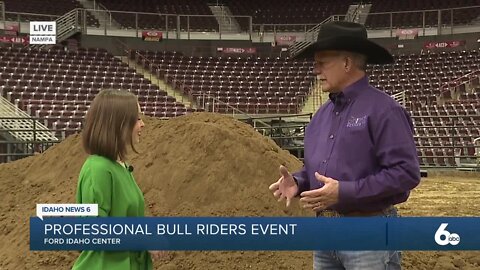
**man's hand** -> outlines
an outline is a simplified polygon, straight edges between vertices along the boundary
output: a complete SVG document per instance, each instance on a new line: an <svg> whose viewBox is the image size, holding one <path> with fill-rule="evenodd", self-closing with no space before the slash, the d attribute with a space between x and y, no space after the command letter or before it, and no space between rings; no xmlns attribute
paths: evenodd
<svg viewBox="0 0 480 270"><path fill-rule="evenodd" d="M279 169L281 176L278 181L272 184L269 188L273 193L273 195L277 198L279 202L286 198L286 206L289 207L292 198L296 196L299 190L297 184L292 176L287 169L282 164Z"/></svg>
<svg viewBox="0 0 480 270"><path fill-rule="evenodd" d="M324 183L324 186L318 189L303 192L299 195L302 197L300 200L303 204L303 208L310 208L314 211L324 210L338 202L339 190L339 185L338 180L321 175L316 171L315 176L318 181Z"/></svg>

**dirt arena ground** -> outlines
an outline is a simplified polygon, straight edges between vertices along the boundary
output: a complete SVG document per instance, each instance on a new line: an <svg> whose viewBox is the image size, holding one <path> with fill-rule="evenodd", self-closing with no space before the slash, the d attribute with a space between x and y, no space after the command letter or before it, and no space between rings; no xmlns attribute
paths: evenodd
<svg viewBox="0 0 480 270"><path fill-rule="evenodd" d="M247 125L224 116L202 113L177 118L167 121L147 119L139 150L141 154L132 156L131 162L135 167L134 174L140 187L144 191L148 215L157 216L307 216L312 214L300 210L296 203L288 210L275 201L268 190L268 185L278 178L278 165L283 164L293 171L301 167L301 163L287 152L278 148L273 141L263 137ZM79 169L85 157L77 134L42 154L6 164L0 164L0 201L0 269L69 269L79 252L29 252L29 217L35 216L35 203L73 203ZM480 207L480 173L445 173L441 172L423 179L421 185L413 191L409 201L399 206L400 213L405 216L478 216ZM202 269L312 269L311 252L246 252L173 252L168 260L155 262L155 269L175 270ZM430 269L480 269L480 252L404 252L403 269Z"/></svg>

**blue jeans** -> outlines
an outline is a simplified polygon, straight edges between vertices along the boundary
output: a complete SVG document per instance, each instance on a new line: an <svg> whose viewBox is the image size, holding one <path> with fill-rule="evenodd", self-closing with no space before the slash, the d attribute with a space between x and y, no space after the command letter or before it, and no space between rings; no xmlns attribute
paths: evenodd
<svg viewBox="0 0 480 270"><path fill-rule="evenodd" d="M313 270L401 270L401 253L397 251L314 251Z"/></svg>
<svg viewBox="0 0 480 270"><path fill-rule="evenodd" d="M313 258L313 270L401 270L401 251L314 251ZM394 207L391 212L385 214L384 216L390 217L397 216L397 212Z"/></svg>

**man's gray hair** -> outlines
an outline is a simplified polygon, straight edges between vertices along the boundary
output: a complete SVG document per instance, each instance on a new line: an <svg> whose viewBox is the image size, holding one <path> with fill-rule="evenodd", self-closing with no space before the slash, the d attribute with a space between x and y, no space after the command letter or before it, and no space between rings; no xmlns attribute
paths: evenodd
<svg viewBox="0 0 480 270"><path fill-rule="evenodd" d="M367 57L364 55L359 53L351 52L346 52L348 51L344 52L344 55L351 58L355 67L356 67L361 70L364 71L366 70L367 62Z"/></svg>

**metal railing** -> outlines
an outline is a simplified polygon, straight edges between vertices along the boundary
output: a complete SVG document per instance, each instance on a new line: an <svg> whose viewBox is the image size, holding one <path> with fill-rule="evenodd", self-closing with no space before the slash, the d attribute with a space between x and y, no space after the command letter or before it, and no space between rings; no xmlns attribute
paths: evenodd
<svg viewBox="0 0 480 270"><path fill-rule="evenodd" d="M474 170L480 170L480 138L478 135L458 134L457 129L468 129L472 130L480 128L480 115L464 115L460 116L438 116L429 118L448 119L451 123L440 125L421 126L417 124L416 129L423 129L427 132L423 135L415 134L415 138L420 161L421 168L452 168ZM295 155L300 158L303 158L304 147L303 142L305 129L308 123L294 124L287 122L282 123L282 118L277 118L277 124L271 124L270 128L257 127L256 129L264 135L272 138L279 146ZM477 119L476 124L470 126L460 125L460 119L474 117ZM436 133L438 128L447 129L451 130L443 136ZM411 116L414 120L423 116ZM425 145L426 139L433 145ZM268 122L267 119L272 117L259 118Z"/></svg>
<svg viewBox="0 0 480 270"><path fill-rule="evenodd" d="M299 41L313 27L319 23L295 24L254 24L253 16L232 16L242 27L242 33L231 36L228 32L223 31L213 15L164 14L158 13L135 12L93 9L79 9L81 14L79 16L82 20L81 30L88 30L88 34L119 36L132 36L139 37L142 30L152 30L163 31L166 39L191 39L191 34L195 34L195 38L208 39L223 38L247 39L251 40L253 31L258 32L258 36L262 37L267 33L271 33L275 36L284 29L294 28L293 32L299 35ZM394 36L398 27L419 29L419 35L435 34L437 35L459 33L463 31L470 32L479 30L460 30L466 24L455 24L456 20L464 16L461 11L480 8L480 6L473 6L445 9L438 9L415 11L404 11L369 13L367 19L367 29L383 32L387 32L385 36ZM5 18L18 22L28 22L32 16L42 17L51 21L59 17L58 15L27 13L5 12ZM91 27L87 24L87 12L96 13L106 13L103 28ZM191 24L194 17L211 17L216 26L211 29L198 29ZM406 15L413 14L418 14L419 21L423 22L418 25L401 25L403 20L397 19L398 14ZM388 17L388 25L373 29L368 27L374 17ZM332 15L334 20L345 20L346 15ZM146 19L153 23L149 26L140 22L140 17L143 23ZM427 20L435 16L435 23L430 25ZM24 25L19 31L25 33L28 26ZM114 20L119 20L117 25Z"/></svg>
<svg viewBox="0 0 480 270"><path fill-rule="evenodd" d="M360 4L357 4L354 9L352 13L348 13L347 11L346 18L347 21L356 22L357 16L359 15L361 7Z"/></svg>
<svg viewBox="0 0 480 270"><path fill-rule="evenodd" d="M401 105L405 107L406 105L406 92L405 90L400 92L399 92L392 95L391 94L392 98L393 98Z"/></svg>
<svg viewBox="0 0 480 270"><path fill-rule="evenodd" d="M81 22L81 12L80 14L81 9L75 9L68 12L61 16L55 18L56 26L56 42L57 44L65 40L74 34L83 30L80 28ZM37 48L37 49L45 47L45 45L28 45L32 48Z"/></svg>
<svg viewBox="0 0 480 270"><path fill-rule="evenodd" d="M6 19L5 15L6 17L5 10L5 5L3 1L0 1L0 12L1 12L0 14L1 18L0 18L3 22L3 28L5 31L6 27Z"/></svg>
<svg viewBox="0 0 480 270"><path fill-rule="evenodd" d="M4 163L17 160L23 158L41 153L45 151L52 146L61 142L62 141L51 142L37 141L39 140L33 141L24 141L6 140L2 140L0 137L0 163Z"/></svg>
<svg viewBox="0 0 480 270"><path fill-rule="evenodd" d="M480 137L477 135L459 134L458 129L468 129L472 130L480 128L480 115L463 115L459 116L428 116L430 118L443 119L447 122L442 125L416 125L416 129L424 129L424 135L414 135L417 142L417 148L422 154L419 155L422 168L454 168L480 170ZM244 113L241 120L250 124L258 131L264 135L272 138L280 147L291 152L301 158L303 157L303 140L305 128L311 120L312 114L285 115L275 116L252 116ZM4 134L15 132L41 132L34 127L28 130L24 129L16 130L17 129L0 130L0 162L6 162L43 152L51 146L62 141L46 141L38 140L39 136L33 136L32 140L21 140L5 138ZM474 119L475 123L469 126L459 124L461 118ZM439 128L444 129L450 129L450 132L443 135L431 131ZM71 130L65 128L58 131L63 132L77 132L77 129ZM426 140L433 141L432 145L424 145L421 139ZM412 116L412 119L419 119L426 116ZM436 149L444 150L440 156L436 151ZM221 100L216 100L217 104L222 104ZM30 118L27 120L42 120L35 118ZM276 123L273 123L272 119L276 119ZM287 118L291 120L286 123ZM232 107L233 112L236 108Z"/></svg>
<svg viewBox="0 0 480 270"><path fill-rule="evenodd" d="M297 55L304 49L313 43L317 41L318 35L319 32L322 25L329 22L334 21L338 21L346 19L346 16L342 15L334 15L329 17L309 30L305 33L304 40L297 42L296 42L290 46L289 47L290 57L294 57Z"/></svg>
<svg viewBox="0 0 480 270"><path fill-rule="evenodd" d="M60 15L51 15L34 13L14 12L5 11L4 14L4 20L3 22L4 30L7 23L9 23L16 22L19 27L18 31L21 33L29 33L29 22L33 16L36 20L45 21L54 21L58 18L62 16ZM15 17L15 19L11 18Z"/></svg>
<svg viewBox="0 0 480 270"><path fill-rule="evenodd" d="M480 164L477 162L480 158L480 145L476 145L476 141L477 135L467 132L462 134L460 129L473 131L480 128L480 115L464 115L424 116L419 116L415 115L411 117L415 122L421 122L415 119L427 118L445 121L443 125L415 125L416 130L423 129L425 133L420 136L419 132L414 136L417 142L417 148L422 154L418 156L421 158L421 166L425 168L434 168L438 167L447 168L471 168L480 170ZM462 118L471 119L476 119L472 126L460 125ZM443 129L441 136L437 129ZM450 130L444 134L444 129ZM429 145L424 145L427 140ZM442 150L442 154L438 153Z"/></svg>
<svg viewBox="0 0 480 270"><path fill-rule="evenodd" d="M437 104L443 104L449 100L458 100L461 94L462 93L467 91L467 88L473 84L478 85L480 84L479 78L480 76L480 70L476 70L472 72L464 75L449 82L444 83L440 87L440 94L436 98Z"/></svg>
<svg viewBox="0 0 480 270"><path fill-rule="evenodd" d="M253 119L253 116L227 103L226 103L215 97L204 93L193 93L192 98L200 108L201 108L205 111L209 112L229 114L234 117L246 119ZM264 121L256 119L256 123L258 123L262 126L267 128L272 127Z"/></svg>
<svg viewBox="0 0 480 270"><path fill-rule="evenodd" d="M103 29L99 28L96 30L101 30L104 35L132 36L141 37L142 31L162 31L164 34L163 38L168 39L190 39L192 33L199 33L208 36L217 37L221 39L226 35L231 34L230 31L223 31L222 26L218 22L215 15L200 15L178 14L169 14L142 12L136 12L109 10L98 10L85 9L81 12L88 12L100 14L103 13L103 18L109 18L109 21L103 21ZM235 20L244 26L240 33L246 34L250 40L252 33L251 20L251 16L230 16ZM203 22L210 20L205 26L201 26L198 21ZM92 30L91 26L89 29Z"/></svg>
<svg viewBox="0 0 480 270"><path fill-rule="evenodd" d="M95 9L76 9L79 14L77 15L80 20L80 28L84 33L97 35L141 37L142 31L162 31L165 39L190 39L193 33L203 36L208 39L223 39L226 35L233 34L229 31L224 31L214 15L165 14L157 13L120 11ZM17 22L19 26L19 32L24 33L28 33L29 27L28 23L34 16L38 20L53 21L62 16L56 15L31 13L13 12L6 12L5 23L10 22ZM234 19L240 24L244 26L241 31L242 36L234 32L235 39L252 39L252 16L230 16ZM104 19L99 21L103 25L101 28L89 25L88 26L87 13L102 14ZM211 22L209 27L198 27L198 19L210 18Z"/></svg>
<svg viewBox="0 0 480 270"><path fill-rule="evenodd" d="M311 113L308 113L304 114L290 114L286 115L264 116L255 116L248 118L248 121L252 121L250 122L253 123L253 127L259 131L272 130L272 128L276 128L274 124L269 124L269 126L264 126L266 125L261 126L254 124L258 121L264 122L268 122L272 123L274 121L278 123L280 123L285 120L295 121L297 122L299 121L303 123L301 126L304 127L309 123L313 116L313 114ZM271 132L269 133L265 132L261 132L263 135L270 136ZM296 127L299 125L290 125L286 127L289 128L294 126ZM283 124L282 127L284 127Z"/></svg>
<svg viewBox="0 0 480 270"><path fill-rule="evenodd" d="M48 137L44 136L47 131L40 118L24 117L0 117L0 163L11 161L45 151L51 146L60 142L60 140L52 136ZM11 125L2 125L2 123L14 122L20 121L25 124L21 126ZM55 133L55 131L61 132L65 132L67 129L56 130L48 129L48 133ZM29 125L28 122L32 122ZM72 132L74 130L68 130Z"/></svg>
<svg viewBox="0 0 480 270"><path fill-rule="evenodd" d="M67 13L55 20L56 21L57 29L57 34L56 32L57 39L57 43L58 43L66 39L72 35L80 31L81 31L80 24L80 17L81 19L80 12L79 14L80 9L76 9Z"/></svg>
<svg viewBox="0 0 480 270"><path fill-rule="evenodd" d="M254 127L258 132L265 136L269 137L281 148L288 151L293 155L302 160L304 156L304 136L306 127L313 117L313 114L309 113L307 114L284 115L274 116L258 116L247 119L242 119L243 121L248 123ZM262 121L268 123L270 127L261 126L255 123Z"/></svg>
<svg viewBox="0 0 480 270"><path fill-rule="evenodd" d="M56 137L52 135L50 131L46 126L32 118L25 112L20 109L2 96L0 94L0 129L7 130L16 130L14 129L26 130L33 129L37 131L32 133L26 131L24 132L10 133L8 137L10 137L21 140L34 140L39 139L44 140L56 140Z"/></svg>
<svg viewBox="0 0 480 270"><path fill-rule="evenodd" d="M374 20L375 17L388 17L389 25L384 25L375 29L382 29L390 31L390 36L393 37L395 32L398 27L408 28L409 26L401 25L401 21L397 21L397 15L418 14L417 21L421 21L422 25L411 25L410 28L416 28L420 30L419 35L426 36L426 31L436 27L438 35L445 34L454 34L455 19L460 18L456 16L463 16L460 11L475 9L480 9L480 6L476 6L460 7L456 8L440 9L419 10L403 11L381 12L369 13L367 19L367 23L366 25L368 29L374 29L370 27L369 21ZM427 18L434 18L435 24L427 24ZM445 14L449 15L447 20L442 16ZM450 31L444 33L445 28L450 29Z"/></svg>
<svg viewBox="0 0 480 270"><path fill-rule="evenodd" d="M477 167L480 167L480 137L476 138L473 141L475 148L475 156L477 157L476 162Z"/></svg>

